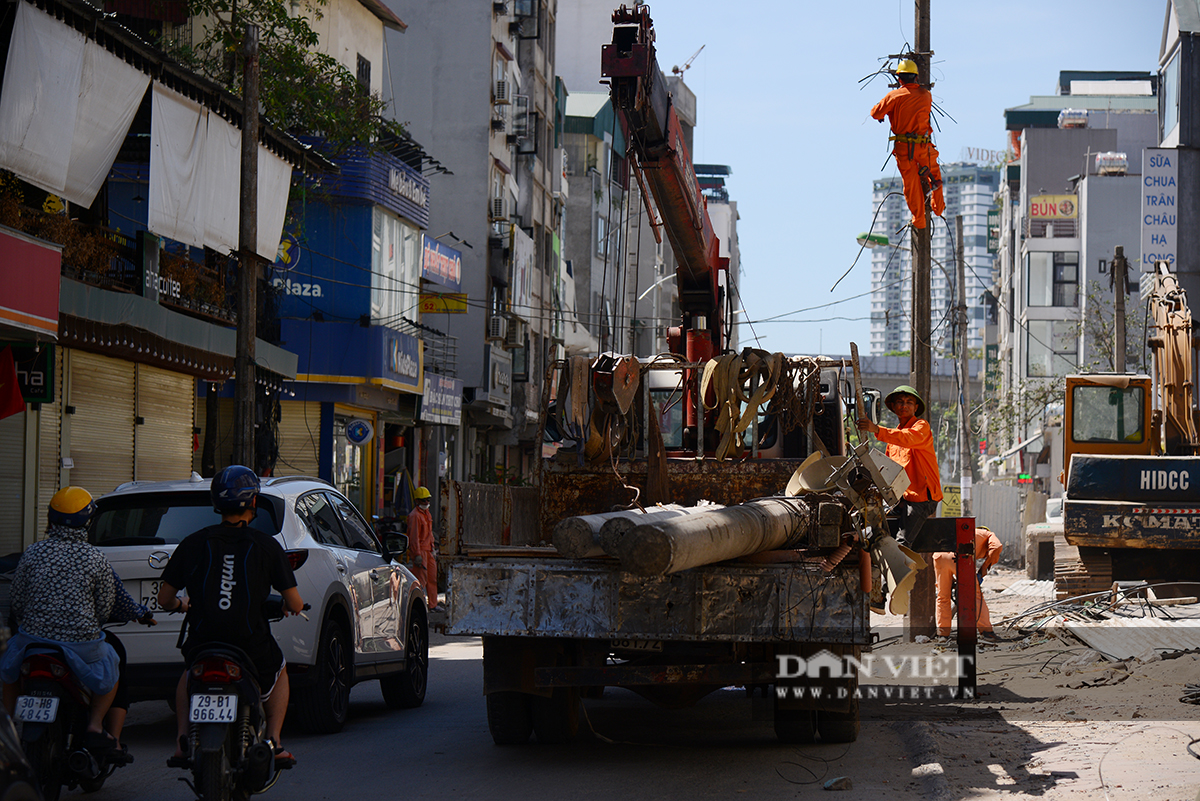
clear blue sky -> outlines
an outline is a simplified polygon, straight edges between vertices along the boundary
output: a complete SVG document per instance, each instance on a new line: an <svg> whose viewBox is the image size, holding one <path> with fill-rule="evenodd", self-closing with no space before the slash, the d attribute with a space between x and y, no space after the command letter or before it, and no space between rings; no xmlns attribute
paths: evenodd
<svg viewBox="0 0 1200 801"><path fill-rule="evenodd" d="M871 225L871 181L897 173L889 155L886 124L871 120L867 111L888 89L884 77L858 82L878 69L886 55L903 51L914 42L914 0L815 2L811 0L747 0L733 3L710 0L650 0L661 68L668 73L703 46L684 78L699 99L694 161L731 165L730 196L738 202L744 319L758 320L837 301L836 305L790 315L801 322L761 322L753 326L765 349L793 353L846 354L853 339L865 355L869 346L869 254L864 254L851 274L831 293L830 288L857 256L856 236ZM1031 95L1054 95L1060 70L1156 70L1167 0L1018 0L988 4L967 0L931 0L934 100L953 120L942 116L936 139L943 162L965 160L965 148L1005 149L1004 109L1026 103ZM752 334L742 326L743 345Z"/></svg>

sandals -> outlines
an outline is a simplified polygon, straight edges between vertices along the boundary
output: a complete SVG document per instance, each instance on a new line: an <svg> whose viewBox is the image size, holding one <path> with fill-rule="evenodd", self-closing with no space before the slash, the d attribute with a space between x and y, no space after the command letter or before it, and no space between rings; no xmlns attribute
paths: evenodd
<svg viewBox="0 0 1200 801"><path fill-rule="evenodd" d="M272 748L274 756L274 765L276 770L290 769L296 765L297 761L292 754L284 749L283 747L276 744L271 740L266 740Z"/></svg>
<svg viewBox="0 0 1200 801"><path fill-rule="evenodd" d="M174 755L168 758L167 763L167 767L178 768L191 768L190 749L190 742L187 735L181 735L178 739L179 755Z"/></svg>
<svg viewBox="0 0 1200 801"><path fill-rule="evenodd" d="M118 749L118 742L111 734L106 731L99 732L86 732L84 738L85 744L85 748L90 751L109 751Z"/></svg>

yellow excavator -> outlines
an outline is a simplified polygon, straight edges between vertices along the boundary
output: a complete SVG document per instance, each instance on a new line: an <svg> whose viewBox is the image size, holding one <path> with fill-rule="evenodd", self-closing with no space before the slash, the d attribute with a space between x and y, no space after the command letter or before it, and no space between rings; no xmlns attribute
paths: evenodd
<svg viewBox="0 0 1200 801"><path fill-rule="evenodd" d="M1200 574L1200 466L1194 391L1194 358L1192 317L1185 293L1165 262L1156 264L1152 290L1148 299L1151 327L1147 341L1152 354L1152 374L1107 373L1067 376L1064 415L1064 457L1063 540L1055 544L1056 595L1059 599L1108 590L1117 581L1167 581Z"/></svg>

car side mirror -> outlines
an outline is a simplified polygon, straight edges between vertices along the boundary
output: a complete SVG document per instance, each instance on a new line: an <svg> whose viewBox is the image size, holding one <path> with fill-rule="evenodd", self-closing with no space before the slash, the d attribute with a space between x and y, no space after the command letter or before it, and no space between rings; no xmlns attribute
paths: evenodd
<svg viewBox="0 0 1200 801"><path fill-rule="evenodd" d="M409 537L405 534L392 532L384 536L384 545L389 558L395 559L405 554L409 546Z"/></svg>

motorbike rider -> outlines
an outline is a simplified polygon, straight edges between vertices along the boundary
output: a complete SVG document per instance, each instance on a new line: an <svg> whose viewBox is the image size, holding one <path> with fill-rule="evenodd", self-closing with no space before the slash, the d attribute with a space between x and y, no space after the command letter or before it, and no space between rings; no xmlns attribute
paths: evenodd
<svg viewBox="0 0 1200 801"><path fill-rule="evenodd" d="M97 511L91 495L81 487L67 486L55 493L49 505L47 538L31 545L20 559L11 587L11 607L19 625L17 635L10 640L0 665L4 704L11 714L16 704L21 666L28 648L48 645L59 646L75 678L91 692L86 747L93 751L117 747L117 739L104 730L103 722L118 691L119 654L107 643L101 626L109 620L118 593L124 591L110 563L98 549L88 543L88 529Z"/></svg>
<svg viewBox="0 0 1200 801"><path fill-rule="evenodd" d="M163 572L158 602L166 612L186 610L187 637L181 648L186 661L198 647L214 642L237 646L249 656L262 693L267 733L275 752L276 765L295 763L294 758L280 746L281 729L289 698L289 684L283 654L272 634L262 607L273 587L281 593L287 614L298 614L304 609L294 576L282 547L272 536L249 525L255 517L260 485L257 475L247 467L235 465L220 470L210 483L214 510L221 514L222 522L191 534L180 543ZM188 758L188 713L186 670L177 685L178 750L170 762ZM176 597L179 590L187 588L187 600Z"/></svg>

